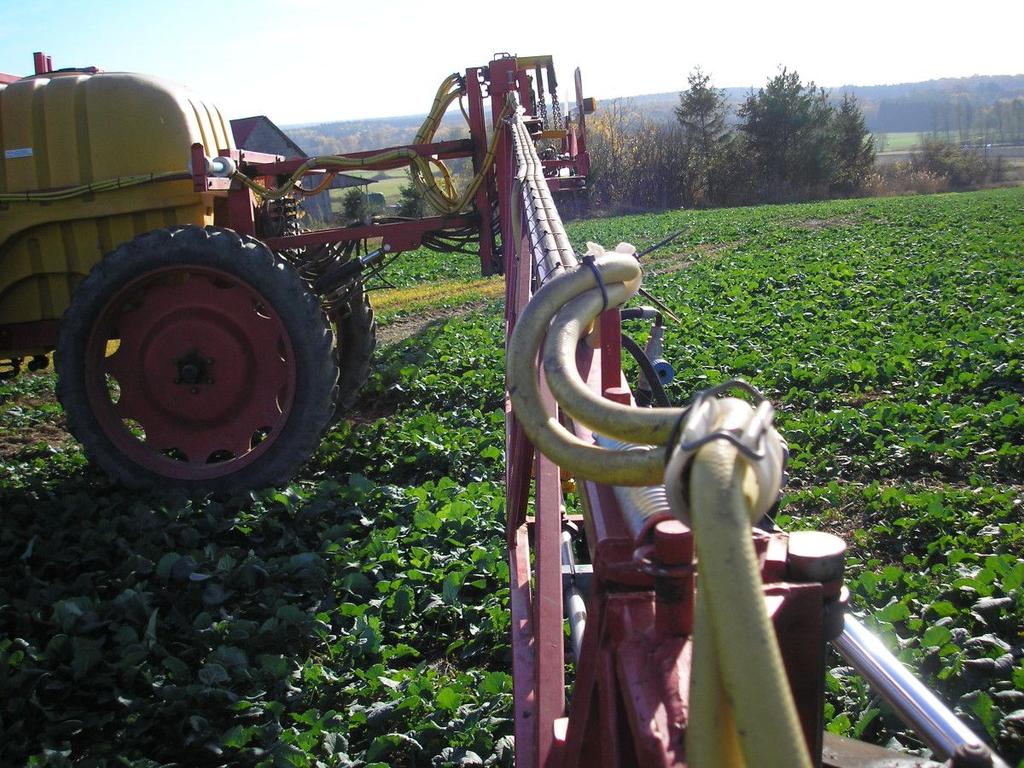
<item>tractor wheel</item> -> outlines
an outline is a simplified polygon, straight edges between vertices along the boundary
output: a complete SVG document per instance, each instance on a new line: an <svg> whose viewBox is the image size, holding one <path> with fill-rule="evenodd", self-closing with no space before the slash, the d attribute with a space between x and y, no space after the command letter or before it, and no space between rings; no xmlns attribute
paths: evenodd
<svg viewBox="0 0 1024 768"><path fill-rule="evenodd" d="M359 393L369 375L373 353L376 347L376 327L373 310L361 282L352 286L344 303L327 313L336 335L339 372L335 415L339 417L350 410L357 402ZM288 197L264 202L257 215L257 233L262 237L275 237L295 235L302 233L297 200ZM279 251L280 256L293 265L303 275L312 281L315 272L308 269L304 261L305 252L301 250Z"/></svg>
<svg viewBox="0 0 1024 768"><path fill-rule="evenodd" d="M329 314L338 339L339 380L336 402L338 416L343 415L355 405L361 389L369 375L373 353L376 347L376 326L373 309L360 281L353 285L343 306Z"/></svg>
<svg viewBox="0 0 1024 768"><path fill-rule="evenodd" d="M57 347L58 395L66 411L70 431L80 440L88 455L119 483L133 487L176 486L199 490L227 491L284 483L311 456L332 416L338 376L332 333L317 300L289 265L258 241L224 229L191 227L151 231L119 247L96 265L77 290L63 320Z"/></svg>

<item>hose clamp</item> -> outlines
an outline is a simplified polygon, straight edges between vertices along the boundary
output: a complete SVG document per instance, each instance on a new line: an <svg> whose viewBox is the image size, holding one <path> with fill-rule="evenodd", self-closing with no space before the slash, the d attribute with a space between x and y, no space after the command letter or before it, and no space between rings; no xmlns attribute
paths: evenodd
<svg viewBox="0 0 1024 768"><path fill-rule="evenodd" d="M697 393L693 401L677 422L666 450L667 475L671 473L687 478L690 464L698 451L712 441L723 440L733 445L755 471L762 491L758 505L758 517L768 512L787 480L785 468L788 458L788 447L773 426L774 407L754 386L740 380L731 380ZM752 397L753 404L732 397L719 398L738 389Z"/></svg>

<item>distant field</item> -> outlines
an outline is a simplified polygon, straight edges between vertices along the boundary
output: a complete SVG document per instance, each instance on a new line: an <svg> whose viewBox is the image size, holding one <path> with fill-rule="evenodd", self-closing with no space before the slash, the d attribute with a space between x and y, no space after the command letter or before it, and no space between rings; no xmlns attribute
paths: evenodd
<svg viewBox="0 0 1024 768"><path fill-rule="evenodd" d="M384 195L386 204L390 205L399 203L400 197L400 190L408 182L408 176L405 168L376 172L372 171L360 172L352 172L351 175L374 180L372 184L367 188L369 193L378 193ZM347 190L340 189L338 190L331 190L332 210L339 213L342 209L342 201Z"/></svg>
<svg viewBox="0 0 1024 768"><path fill-rule="evenodd" d="M918 132L900 132L898 133L885 133L875 134L876 150L881 152L898 151L907 151L918 148L922 143L922 134Z"/></svg>

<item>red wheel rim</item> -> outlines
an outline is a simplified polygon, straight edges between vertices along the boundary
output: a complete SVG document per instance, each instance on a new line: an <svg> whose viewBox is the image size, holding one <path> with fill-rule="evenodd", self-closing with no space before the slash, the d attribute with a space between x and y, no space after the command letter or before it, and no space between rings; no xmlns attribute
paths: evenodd
<svg viewBox="0 0 1024 768"><path fill-rule="evenodd" d="M265 453L279 437L290 415L296 387L296 366L291 341L277 310L247 283L232 274L213 268L189 266L161 269L146 273L119 290L104 306L90 332L85 357L86 392L93 412L105 434L127 458L161 476L178 480L206 480L233 474Z"/></svg>

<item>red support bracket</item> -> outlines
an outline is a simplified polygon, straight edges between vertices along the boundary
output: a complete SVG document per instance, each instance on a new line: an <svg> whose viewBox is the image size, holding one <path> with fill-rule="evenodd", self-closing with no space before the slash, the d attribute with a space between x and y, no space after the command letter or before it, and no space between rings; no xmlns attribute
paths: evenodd
<svg viewBox="0 0 1024 768"><path fill-rule="evenodd" d="M42 52L36 52L33 54L34 64L34 74L38 75L47 74L53 71L53 66L52 57Z"/></svg>

